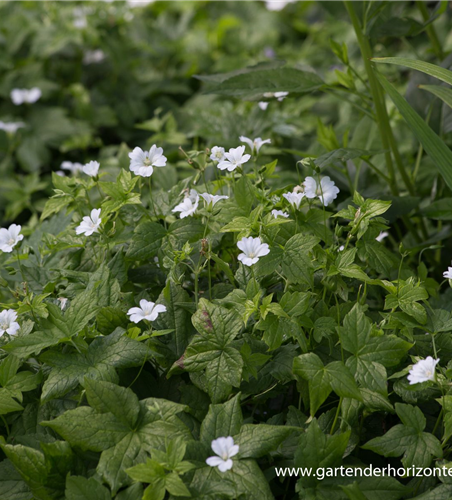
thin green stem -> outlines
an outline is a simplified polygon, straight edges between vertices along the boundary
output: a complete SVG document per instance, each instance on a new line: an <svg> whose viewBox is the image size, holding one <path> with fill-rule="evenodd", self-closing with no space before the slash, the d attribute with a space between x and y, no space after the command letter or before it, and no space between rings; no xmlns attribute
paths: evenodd
<svg viewBox="0 0 452 500"><path fill-rule="evenodd" d="M444 60L444 53L440 42L435 29L432 23L426 27L426 31L432 45L433 50L440 61ZM416 0L416 4L422 16L424 21L428 21L430 16L426 5L425 1Z"/></svg>
<svg viewBox="0 0 452 500"><path fill-rule="evenodd" d="M343 399L344 398L340 397L339 402L335 416L330 432L330 435L333 435L335 430L336 425L339 415L340 412Z"/></svg>

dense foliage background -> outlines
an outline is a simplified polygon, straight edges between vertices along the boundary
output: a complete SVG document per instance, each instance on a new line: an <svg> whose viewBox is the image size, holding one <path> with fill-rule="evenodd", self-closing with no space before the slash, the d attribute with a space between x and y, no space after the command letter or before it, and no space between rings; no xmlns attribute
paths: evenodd
<svg viewBox="0 0 452 500"><path fill-rule="evenodd" d="M452 94L450 10L445 2L295 2L278 5L262 2L1 2L0 10L0 227L19 224L24 238L9 245L1 233L0 272L0 498L9 500L52 499L87 500L184 499L399 499L448 500L452 495L451 477L298 477L279 477L275 468L348 466L451 467L452 405L452 295L449 283L452 207ZM136 146L148 151L153 144L163 148L167 163L147 178L132 174L129 154ZM226 473L207 464L215 439L231 436L239 449ZM251 158L233 171L221 170L210 157L212 147L235 148L243 144ZM295 207L283 194L304 192L327 175L340 190L338 197L323 206L321 189ZM258 238L270 251L251 266L243 264L237 244L245 237ZM145 299L165 307L156 319L133 322L128 311ZM411 384L407 377L414 364L431 356L437 363L424 382ZM36 88L42 93L33 103L14 104L12 90ZM92 235L75 230L98 208L102 223ZM196 210L183 219L174 207L197 199ZM90 176L76 169L92 160L100 163L99 175ZM239 137L270 139L257 153ZM196 197L205 193L227 196L213 206Z"/></svg>

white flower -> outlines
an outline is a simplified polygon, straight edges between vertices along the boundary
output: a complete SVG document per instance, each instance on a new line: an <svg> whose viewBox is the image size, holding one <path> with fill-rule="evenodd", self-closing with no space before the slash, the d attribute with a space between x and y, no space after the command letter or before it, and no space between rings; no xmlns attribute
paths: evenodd
<svg viewBox="0 0 452 500"><path fill-rule="evenodd" d="M214 207L216 203L224 199L224 200L229 198L228 196L222 195L212 195L208 193L202 193L200 196L204 199L207 207L212 208Z"/></svg>
<svg viewBox="0 0 452 500"><path fill-rule="evenodd" d="M82 29L87 27L87 19L85 13L85 9L76 7L78 8L73 8L73 13L74 17L73 22L73 26L79 29Z"/></svg>
<svg viewBox="0 0 452 500"><path fill-rule="evenodd" d="M339 253L340 252L344 251L345 247L346 246L342 245L338 248Z"/></svg>
<svg viewBox="0 0 452 500"><path fill-rule="evenodd" d="M225 158L225 151L223 147L214 146L213 148L212 146L211 152L210 159L215 162L220 162L224 160Z"/></svg>
<svg viewBox="0 0 452 500"><path fill-rule="evenodd" d="M428 381L431 380L435 380L435 369L436 365L439 361L439 359L435 360L429 355L425 360L420 360L414 365L412 367L407 378L408 378L410 385Z"/></svg>
<svg viewBox="0 0 452 500"><path fill-rule="evenodd" d="M131 7L133 8L138 7L143 7L149 4L154 2L156 0L126 0L127 4Z"/></svg>
<svg viewBox="0 0 452 500"><path fill-rule="evenodd" d="M13 89L10 94L11 100L16 105L20 105L24 103L33 103L39 100L42 94L41 89L34 87L30 89Z"/></svg>
<svg viewBox="0 0 452 500"><path fill-rule="evenodd" d="M61 163L61 167L63 170L67 170L75 174L79 172L83 171L83 166L81 163L75 162L75 163L68 161L64 161Z"/></svg>
<svg viewBox="0 0 452 500"><path fill-rule="evenodd" d="M84 165L83 168L83 172L89 176L94 177L98 175L98 173L100 165L97 161L90 161L90 162Z"/></svg>
<svg viewBox="0 0 452 500"><path fill-rule="evenodd" d="M218 167L221 171L226 169L231 172L235 170L235 169L248 161L252 156L248 154L243 154L245 150L245 146L240 146L236 148L231 148L228 153L224 152L225 159L219 162Z"/></svg>
<svg viewBox="0 0 452 500"><path fill-rule="evenodd" d="M269 103L265 101L262 101L258 103L259 108L264 111L267 109Z"/></svg>
<svg viewBox="0 0 452 500"><path fill-rule="evenodd" d="M199 196L197 192L192 189L188 195L184 199L184 201L177 205L171 212L180 212L180 217L181 219L194 214L198 207L199 201Z"/></svg>
<svg viewBox="0 0 452 500"><path fill-rule="evenodd" d="M10 335L15 335L20 328L20 324L16 322L17 316L17 312L11 309L7 309L9 310L4 310L0 312L0 336L6 332Z"/></svg>
<svg viewBox="0 0 452 500"><path fill-rule="evenodd" d="M21 128L25 127L25 123L21 122L6 122L0 121L0 130L2 130L6 132L11 134L15 134L19 128Z"/></svg>
<svg viewBox="0 0 452 500"><path fill-rule="evenodd" d="M101 209L93 209L90 216L84 216L80 225L76 229L76 235L85 234L87 237L98 231L102 221L100 217Z"/></svg>
<svg viewBox="0 0 452 500"><path fill-rule="evenodd" d="M452 279L452 267L448 267L448 270L444 272L443 273L443 277L448 279Z"/></svg>
<svg viewBox="0 0 452 500"><path fill-rule="evenodd" d="M262 242L259 237L254 238L252 237L243 237L237 244L238 248L244 252L238 255L238 260L242 262L245 266L250 266L258 262L259 258L269 254L270 250L268 244Z"/></svg>
<svg viewBox="0 0 452 500"><path fill-rule="evenodd" d="M263 145L267 143L271 143L271 139L262 140L260 137L256 138L252 140L244 136L240 136L239 138L241 142L243 142L249 145L253 154L258 154L260 149Z"/></svg>
<svg viewBox="0 0 452 500"><path fill-rule="evenodd" d="M267 98L275 98L279 101L283 101L289 94L289 92L285 92L284 91L280 92L274 92L276 93L269 92L262 94Z"/></svg>
<svg viewBox="0 0 452 500"><path fill-rule="evenodd" d="M23 240L24 236L20 233L21 229L21 225L11 224L8 229L4 228L0 228L0 251L7 253L11 253L16 244Z"/></svg>
<svg viewBox="0 0 452 500"><path fill-rule="evenodd" d="M317 181L312 177L307 177L304 182L305 190L305 194L307 198L313 198L318 197L320 201L325 205L323 206L328 206L337 196L340 190L336 187L334 181L331 180L330 177L327 176L322 178L319 185Z"/></svg>
<svg viewBox="0 0 452 500"><path fill-rule="evenodd" d="M281 210L279 210L273 209L271 212L275 219L279 216L286 218L290 217L289 216L289 214Z"/></svg>
<svg viewBox="0 0 452 500"><path fill-rule="evenodd" d="M133 151L128 155L131 160L129 169L137 175L144 177L150 177L153 172L153 167L163 167L166 165L167 159L163 154L163 149L154 144L149 151L143 151L140 147L135 147Z"/></svg>
<svg viewBox="0 0 452 500"><path fill-rule="evenodd" d="M56 174L57 175L61 177L65 177L65 173L61 170L59 170L55 172Z"/></svg>
<svg viewBox="0 0 452 500"><path fill-rule="evenodd" d="M302 200L305 196L305 192L297 192L293 191L295 192L283 193L283 196L294 208L299 209L300 204Z"/></svg>
<svg viewBox="0 0 452 500"><path fill-rule="evenodd" d="M279 11L283 9L284 7L290 3L292 3L297 0L266 0L266 6L267 10L274 11Z"/></svg>
<svg viewBox="0 0 452 500"><path fill-rule="evenodd" d="M380 233L376 238L375 237L376 241L380 242L388 236L389 234L388 232L384 231L385 232L380 232Z"/></svg>
<svg viewBox="0 0 452 500"><path fill-rule="evenodd" d="M100 49L95 49L97 50L87 51L84 55L83 60L83 64L93 64L102 62L105 58L105 53Z"/></svg>
<svg viewBox="0 0 452 500"><path fill-rule="evenodd" d="M68 298L60 297L59 296L57 300L60 302L60 309L63 310L64 310L67 304L68 300Z"/></svg>
<svg viewBox="0 0 452 500"><path fill-rule="evenodd" d="M221 472L225 472L229 470L233 467L233 461L230 459L234 456L239 452L239 446L234 444L233 438L229 436L230 437L221 437L217 439L212 441L211 445L212 449L217 456L213 456L206 459L207 464L212 467L217 467Z"/></svg>
<svg viewBox="0 0 452 500"><path fill-rule="evenodd" d="M140 302L140 307L134 307L130 309L126 314L129 315L132 322L137 323L143 320L153 321L156 320L159 314L167 310L164 305L156 304L153 302L142 299Z"/></svg>

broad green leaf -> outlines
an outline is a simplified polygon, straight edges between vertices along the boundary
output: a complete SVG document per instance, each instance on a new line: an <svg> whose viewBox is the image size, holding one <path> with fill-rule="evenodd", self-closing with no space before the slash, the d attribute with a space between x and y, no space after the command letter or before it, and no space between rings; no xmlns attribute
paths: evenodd
<svg viewBox="0 0 452 500"><path fill-rule="evenodd" d="M426 424L426 420L419 408L407 404L396 403L395 407L397 414L403 423L394 426L382 436L370 440L362 447L373 451L381 455L388 457L397 457L403 455L401 460L405 467L415 466L420 467L428 467L433 457L438 458L442 458L442 451L441 444L435 436L429 433L423 432Z"/></svg>
<svg viewBox="0 0 452 500"><path fill-rule="evenodd" d="M81 476L67 476L65 495L67 500L111 500L111 496L107 488L104 486L94 478L88 478Z"/></svg>
<svg viewBox="0 0 452 500"><path fill-rule="evenodd" d="M206 446L210 447L212 441L220 437L234 436L239 433L243 423L242 411L240 405L240 394L238 394L223 404L213 404L209 406L209 410L201 425L200 439Z"/></svg>
<svg viewBox="0 0 452 500"><path fill-rule="evenodd" d="M302 234L298 234L289 239L284 248L284 254L282 262L282 269L287 278L294 283L302 283L313 286L313 269L312 260L309 254L310 250L320 241L318 237Z"/></svg>
<svg viewBox="0 0 452 500"><path fill-rule="evenodd" d="M297 428L285 426L261 424L256 425L250 424L244 424L237 436L234 437L235 443L239 444L240 449L239 454L240 458L253 458L255 459L263 457L272 451L276 450L281 443L293 433L301 432L301 429L297 430Z"/></svg>
<svg viewBox="0 0 452 500"><path fill-rule="evenodd" d="M305 433L301 435L297 449L295 453L295 458L294 462L296 467L303 467L316 469L320 467L333 467L341 464L342 458L348 443L350 436L350 431L343 433L330 436L323 433L316 419L313 419L309 425ZM307 485L314 485L318 480L314 476L310 477L300 478L301 483Z"/></svg>
<svg viewBox="0 0 452 500"><path fill-rule="evenodd" d="M323 85L323 81L314 73L305 72L294 68L281 68L279 69L260 70L233 76L216 85L210 84L206 93L217 94L238 97L245 99L253 99L262 97L266 93L283 92L298 93L306 93L318 89Z"/></svg>
<svg viewBox="0 0 452 500"><path fill-rule="evenodd" d="M125 425L133 429L137 421L140 408L137 395L131 389L125 388L108 382L85 378L84 385L88 402L92 408L101 413L111 413L120 421Z"/></svg>
<svg viewBox="0 0 452 500"><path fill-rule="evenodd" d="M10 500L28 500L32 497L32 493L25 482L9 460L5 458L0 464L0 498L4 498Z"/></svg>
<svg viewBox="0 0 452 500"><path fill-rule="evenodd" d="M432 130L418 114L406 101L389 82L382 74L377 75L384 89L389 95L400 112L407 122L410 128L427 153L432 159L449 188L452 188L452 152L436 133ZM443 72L452 73L442 69L436 73L443 75Z"/></svg>
<svg viewBox="0 0 452 500"><path fill-rule="evenodd" d="M146 260L155 256L162 245L162 242L166 235L166 229L161 225L154 222L143 222L137 226L126 254L126 258L132 260Z"/></svg>

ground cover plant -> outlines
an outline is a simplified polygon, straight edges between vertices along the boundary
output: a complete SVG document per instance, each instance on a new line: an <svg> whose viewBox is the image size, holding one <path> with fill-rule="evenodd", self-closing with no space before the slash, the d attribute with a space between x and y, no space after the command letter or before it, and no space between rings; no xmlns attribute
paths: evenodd
<svg viewBox="0 0 452 500"><path fill-rule="evenodd" d="M0 497L10 500L266 499L439 500L451 499L452 371L451 239L452 199L450 16L446 3L364 2L281 3L247 2L163 2L142 6L121 3L53 3L13 2L0 5L0 33L3 46L0 85L1 204L0 255ZM397 474L362 473L368 467L397 469ZM349 474L327 472L342 466Z"/></svg>

